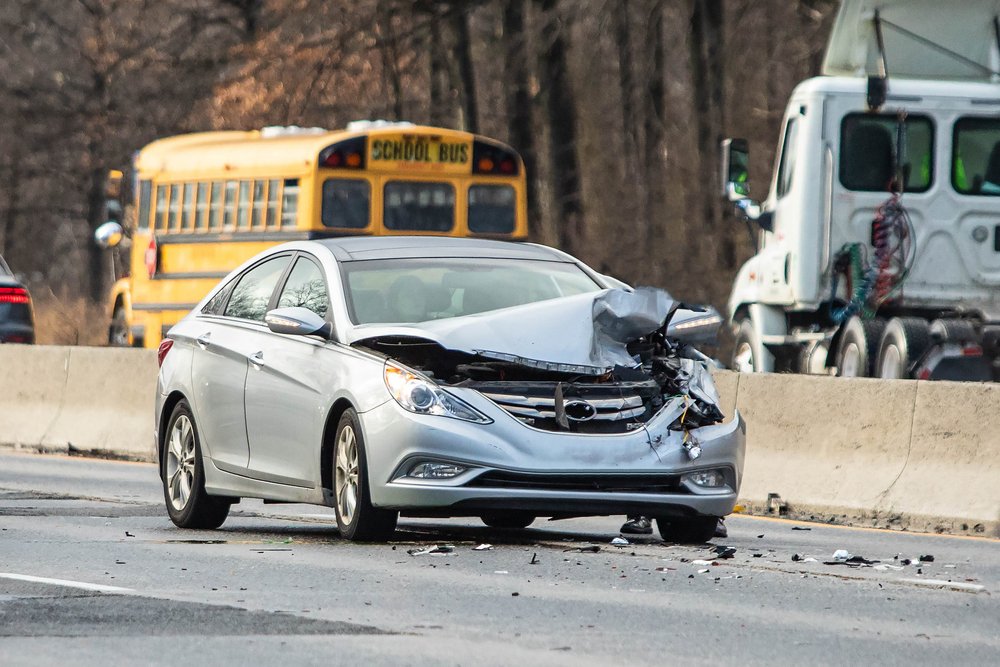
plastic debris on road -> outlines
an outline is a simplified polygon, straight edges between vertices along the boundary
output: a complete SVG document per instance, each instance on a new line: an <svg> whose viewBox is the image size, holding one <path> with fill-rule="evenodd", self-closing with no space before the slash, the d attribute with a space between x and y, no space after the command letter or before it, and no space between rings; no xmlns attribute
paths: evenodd
<svg viewBox="0 0 1000 667"><path fill-rule="evenodd" d="M736 552L736 548L730 546L721 545L713 547L717 558L724 559L732 559Z"/></svg>
<svg viewBox="0 0 1000 667"><path fill-rule="evenodd" d="M610 544L619 547L623 547L629 545L630 543L628 540L622 537L616 537L611 540Z"/></svg>
<svg viewBox="0 0 1000 667"><path fill-rule="evenodd" d="M434 555L444 555L453 553L455 550L453 546L449 545L435 545L437 546L430 547L411 549L406 552L411 556Z"/></svg>
<svg viewBox="0 0 1000 667"><path fill-rule="evenodd" d="M835 561L846 561L852 557L851 553L844 549L839 549L834 552L832 559Z"/></svg>
<svg viewBox="0 0 1000 667"><path fill-rule="evenodd" d="M490 544L484 544L486 543L478 545L472 549L475 551L478 551L493 550L493 546Z"/></svg>

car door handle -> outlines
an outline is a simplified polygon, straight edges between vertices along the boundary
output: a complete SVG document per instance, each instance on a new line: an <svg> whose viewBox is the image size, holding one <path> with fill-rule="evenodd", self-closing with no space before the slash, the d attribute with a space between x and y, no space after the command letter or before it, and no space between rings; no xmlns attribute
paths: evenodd
<svg viewBox="0 0 1000 667"><path fill-rule="evenodd" d="M248 357L249 362L256 367L259 368L264 366L263 356L262 352L258 351Z"/></svg>
<svg viewBox="0 0 1000 667"><path fill-rule="evenodd" d="M211 335L209 331L209 333L204 334L196 339L197 344L203 349L207 348L209 344Z"/></svg>

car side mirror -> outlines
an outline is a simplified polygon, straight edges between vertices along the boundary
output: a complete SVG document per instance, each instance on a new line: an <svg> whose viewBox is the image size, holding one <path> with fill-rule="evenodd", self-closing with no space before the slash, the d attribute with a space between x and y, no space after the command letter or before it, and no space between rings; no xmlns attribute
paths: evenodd
<svg viewBox="0 0 1000 667"><path fill-rule="evenodd" d="M748 198L750 193L749 186L749 148L747 140L736 138L728 138L722 141L721 170L723 189L722 196L729 201L734 202Z"/></svg>
<svg viewBox="0 0 1000 667"><path fill-rule="evenodd" d="M718 333L723 321L717 310L711 305L694 307L681 304L670 319L666 331L666 335L675 339L689 343L716 344Z"/></svg>
<svg viewBox="0 0 1000 667"><path fill-rule="evenodd" d="M94 233L94 238L97 245L104 249L114 248L120 243L124 235L124 229L120 224L114 221L109 221L99 226Z"/></svg>
<svg viewBox="0 0 1000 667"><path fill-rule="evenodd" d="M332 326L324 319L311 310L301 307L284 307L268 311L265 316L265 322L271 332L282 334L297 335L320 335L330 339L332 332Z"/></svg>

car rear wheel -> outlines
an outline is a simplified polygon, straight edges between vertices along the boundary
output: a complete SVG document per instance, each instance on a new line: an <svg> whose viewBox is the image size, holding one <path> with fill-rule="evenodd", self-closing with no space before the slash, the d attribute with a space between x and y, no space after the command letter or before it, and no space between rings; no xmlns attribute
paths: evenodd
<svg viewBox="0 0 1000 667"><path fill-rule="evenodd" d="M533 515L520 512L495 512L493 513L484 514L480 517L484 524L492 528L503 529L524 529L531 525L537 517Z"/></svg>
<svg viewBox="0 0 1000 667"><path fill-rule="evenodd" d="M231 499L208 495L204 487L204 471L198 431L190 407L184 399L174 407L166 432L161 468L161 476L168 515L174 524L182 528L214 529L222 525L227 517L231 506Z"/></svg>
<svg viewBox="0 0 1000 667"><path fill-rule="evenodd" d="M719 518L711 516L699 516L697 517L656 517L657 528L663 541L687 544L702 544L714 538Z"/></svg>
<svg viewBox="0 0 1000 667"><path fill-rule="evenodd" d="M338 424L334 450L334 485L336 518L342 536L349 540L372 541L387 539L393 535L398 517L398 512L379 509L372 505L368 485L368 476L365 446L356 411L350 407L343 414Z"/></svg>

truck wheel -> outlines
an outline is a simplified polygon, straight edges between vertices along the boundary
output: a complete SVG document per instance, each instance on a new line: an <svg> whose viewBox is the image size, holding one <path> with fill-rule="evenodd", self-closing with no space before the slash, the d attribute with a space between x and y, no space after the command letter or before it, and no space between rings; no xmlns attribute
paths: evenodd
<svg viewBox="0 0 1000 667"><path fill-rule="evenodd" d="M735 342L731 366L733 370L743 373L760 372L759 350L760 345L750 319L740 320L740 323Z"/></svg>
<svg viewBox="0 0 1000 667"><path fill-rule="evenodd" d="M114 310L113 317L109 329L109 335L108 342L110 346L121 347L125 347L129 345L129 330L124 306L118 305Z"/></svg>
<svg viewBox="0 0 1000 667"><path fill-rule="evenodd" d="M875 364L875 357L873 353L877 348L880 339L885 326L885 321L881 319L863 320L856 316L852 316L844 326L837 350L837 375L844 377L869 377L874 374Z"/></svg>
<svg viewBox="0 0 1000 667"><path fill-rule="evenodd" d="M909 377L909 370L913 363L924 354L931 342L930 328L927 322L920 317L892 318L886 326L879 345L878 364L878 377L886 379L897 379Z"/></svg>

